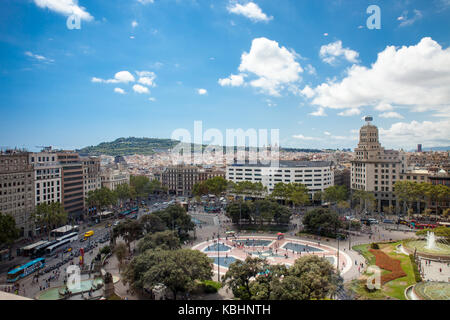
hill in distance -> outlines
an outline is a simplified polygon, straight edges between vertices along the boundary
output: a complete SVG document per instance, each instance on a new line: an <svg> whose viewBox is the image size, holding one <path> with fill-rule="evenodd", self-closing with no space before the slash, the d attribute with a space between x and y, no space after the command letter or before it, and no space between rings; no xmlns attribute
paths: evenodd
<svg viewBox="0 0 450 320"><path fill-rule="evenodd" d="M152 155L159 152L166 151L175 147L181 141L169 139L149 138L142 138L131 137L127 138L119 138L112 142L103 142L96 146L91 146L76 150L80 155L89 156L109 155L110 156L124 156L137 154L144 155ZM282 151L291 152L309 152L318 153L322 152L321 150L311 149L281 148ZM204 144L203 148L207 146Z"/></svg>

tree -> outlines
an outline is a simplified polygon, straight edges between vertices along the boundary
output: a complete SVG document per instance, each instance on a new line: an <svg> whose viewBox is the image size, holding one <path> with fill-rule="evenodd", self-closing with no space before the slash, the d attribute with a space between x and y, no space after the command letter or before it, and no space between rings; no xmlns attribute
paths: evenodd
<svg viewBox="0 0 450 320"><path fill-rule="evenodd" d="M123 262L128 253L127 245L122 242L123 243L120 243L115 246L113 251L116 256L118 260L119 264L118 269L119 267L119 273L122 265L123 265Z"/></svg>
<svg viewBox="0 0 450 320"><path fill-rule="evenodd" d="M87 196L85 201L87 205L91 207L94 206L97 208L97 212L100 213L104 210L103 209L111 205L113 205L117 203L117 193L105 187L102 187L102 188L91 191L88 192ZM100 214L100 218L101 220L101 216Z"/></svg>
<svg viewBox="0 0 450 320"><path fill-rule="evenodd" d="M173 294L173 298L176 300L178 292L191 292L196 286L196 281L201 281L210 280L213 275L212 270L212 264L210 258L205 254L199 251L187 249L171 250L161 250L148 250L133 259L124 273L124 281L129 284L134 290L150 290L155 286L161 284L165 285Z"/></svg>
<svg viewBox="0 0 450 320"><path fill-rule="evenodd" d="M166 230L166 226L164 222L160 217L153 214L143 215L139 220L139 223L142 225L143 229L146 233L151 233L160 232Z"/></svg>
<svg viewBox="0 0 450 320"><path fill-rule="evenodd" d="M128 220L125 222L120 224L113 229L113 237L121 236L125 241L128 247L128 249L131 253L131 242L132 242L138 239L142 236L143 227L142 226L138 221L132 220Z"/></svg>
<svg viewBox="0 0 450 320"><path fill-rule="evenodd" d="M144 176L130 176L130 185L132 186L136 193L136 197L139 198L147 198L150 193L150 181L148 177Z"/></svg>
<svg viewBox="0 0 450 320"><path fill-rule="evenodd" d="M153 233L155 234L147 234L144 238L139 241L138 246L138 250L141 254L147 250L159 248L163 250L173 250L180 249L181 245L180 240L174 232L167 230L168 231Z"/></svg>
<svg viewBox="0 0 450 320"><path fill-rule="evenodd" d="M116 197L122 202L133 198L134 194L132 193L134 193L132 189L129 184L125 183L118 185L115 190Z"/></svg>
<svg viewBox="0 0 450 320"><path fill-rule="evenodd" d="M316 191L313 195L313 201L316 202L321 202L323 197L323 195L322 191Z"/></svg>
<svg viewBox="0 0 450 320"><path fill-rule="evenodd" d="M301 257L295 261L294 265L287 270L287 275L281 280L274 282L274 286L272 294L272 299L283 300L301 300L324 299L333 296L343 281L341 277L335 273L335 268L328 260L314 255L310 255Z"/></svg>
<svg viewBox="0 0 450 320"><path fill-rule="evenodd" d="M242 219L246 220L250 220L250 207L248 203L240 200L239 201L235 201L227 205L226 210L226 216L231 219L234 224L240 223Z"/></svg>
<svg viewBox="0 0 450 320"><path fill-rule="evenodd" d="M373 193L363 190L354 190L352 196L352 200L357 202L357 207L360 215L361 215L364 209L374 210L373 209L376 204L376 199Z"/></svg>
<svg viewBox="0 0 450 320"><path fill-rule="evenodd" d="M348 192L346 187L344 186L332 186L325 189L323 196L324 201L334 203L347 200L348 196Z"/></svg>
<svg viewBox="0 0 450 320"><path fill-rule="evenodd" d="M68 216L60 202L53 202L49 204L47 203L41 203L35 207L35 211L31 214L31 218L35 223L37 225L41 227L41 228L46 227L48 239L50 239L50 232L53 227L58 226L67 222Z"/></svg>
<svg viewBox="0 0 450 320"><path fill-rule="evenodd" d="M414 202L420 201L423 190L421 190L420 186L416 182L406 181L397 181L394 186L394 193L399 201L404 202L406 206L408 214L408 220L412 211L412 207Z"/></svg>
<svg viewBox="0 0 450 320"><path fill-rule="evenodd" d="M6 214L2 214L0 211L0 247L5 246L7 246L11 251L11 246L14 242L16 240L20 237L20 230L16 227L16 223L14 218L10 215Z"/></svg>
<svg viewBox="0 0 450 320"><path fill-rule="evenodd" d="M152 213L159 217L166 224L167 228L177 232L179 238L183 240L188 238L188 232L194 229L195 225L192 221L191 216L187 214L185 208L179 205L175 204L168 207L164 210Z"/></svg>
<svg viewBox="0 0 450 320"><path fill-rule="evenodd" d="M228 285L232 290L235 297L244 300L248 300L252 297L252 293L250 289L250 285L251 279L256 277L259 273L263 272L265 263L263 259L259 258L255 258L247 257L245 261L238 260L234 262L230 265L226 274L222 277L222 281L224 285Z"/></svg>
<svg viewBox="0 0 450 320"><path fill-rule="evenodd" d="M294 209L297 206L301 206L305 205L309 203L309 198L308 189L305 185L298 183L290 183L288 184L279 182L275 185L273 190L270 196L270 199L276 200L280 199L285 201L290 202L294 205Z"/></svg>
<svg viewBox="0 0 450 320"><path fill-rule="evenodd" d="M302 222L307 232L315 234L324 235L334 235L334 231L342 226L342 224L338 216L335 212L331 212L329 209L319 208L310 211L305 214L303 218Z"/></svg>

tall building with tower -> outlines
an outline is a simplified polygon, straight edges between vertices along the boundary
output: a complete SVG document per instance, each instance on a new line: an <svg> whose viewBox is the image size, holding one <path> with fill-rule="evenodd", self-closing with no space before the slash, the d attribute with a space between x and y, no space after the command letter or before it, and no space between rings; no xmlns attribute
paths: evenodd
<svg viewBox="0 0 450 320"><path fill-rule="evenodd" d="M417 152L420 153L422 152L422 144L418 144L417 148Z"/></svg>
<svg viewBox="0 0 450 320"><path fill-rule="evenodd" d="M375 210L382 213L384 207L394 207L398 209L399 205L393 192L394 184L399 180L399 176L406 171L406 155L402 152L391 150L385 150L381 145L379 139L379 132L377 127L371 123L374 119L371 117L365 117L366 124L360 128L358 147L355 150L355 158L352 162L351 171L351 189L368 191L373 193L377 202Z"/></svg>

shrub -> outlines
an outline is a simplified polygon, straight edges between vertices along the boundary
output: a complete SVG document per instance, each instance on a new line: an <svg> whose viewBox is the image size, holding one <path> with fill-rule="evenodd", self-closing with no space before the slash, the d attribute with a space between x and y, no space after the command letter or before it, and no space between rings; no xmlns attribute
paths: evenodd
<svg viewBox="0 0 450 320"><path fill-rule="evenodd" d="M370 248L373 249L377 250L380 249L378 244L376 243L371 243Z"/></svg>
<svg viewBox="0 0 450 320"><path fill-rule="evenodd" d="M101 254L107 255L112 252L111 251L111 250L110 246L107 245L103 247L100 251Z"/></svg>
<svg viewBox="0 0 450 320"><path fill-rule="evenodd" d="M415 278L415 281L418 283L422 281L421 275L420 275L417 264L414 258L414 255L412 254L410 254L409 257L412 265Z"/></svg>
<svg viewBox="0 0 450 320"><path fill-rule="evenodd" d="M204 280L200 285L201 288L203 292L208 294L212 293L216 293L221 287L221 283L210 280Z"/></svg>

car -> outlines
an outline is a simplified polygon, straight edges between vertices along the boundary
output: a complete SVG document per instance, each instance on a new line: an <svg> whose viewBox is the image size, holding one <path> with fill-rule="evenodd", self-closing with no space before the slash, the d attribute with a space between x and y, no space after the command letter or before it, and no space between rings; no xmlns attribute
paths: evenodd
<svg viewBox="0 0 450 320"><path fill-rule="evenodd" d="M388 224L394 224L394 221L389 219L385 219L384 218L383 223Z"/></svg>
<svg viewBox="0 0 450 320"><path fill-rule="evenodd" d="M120 223L120 221L115 221L113 225L114 226L118 226Z"/></svg>

